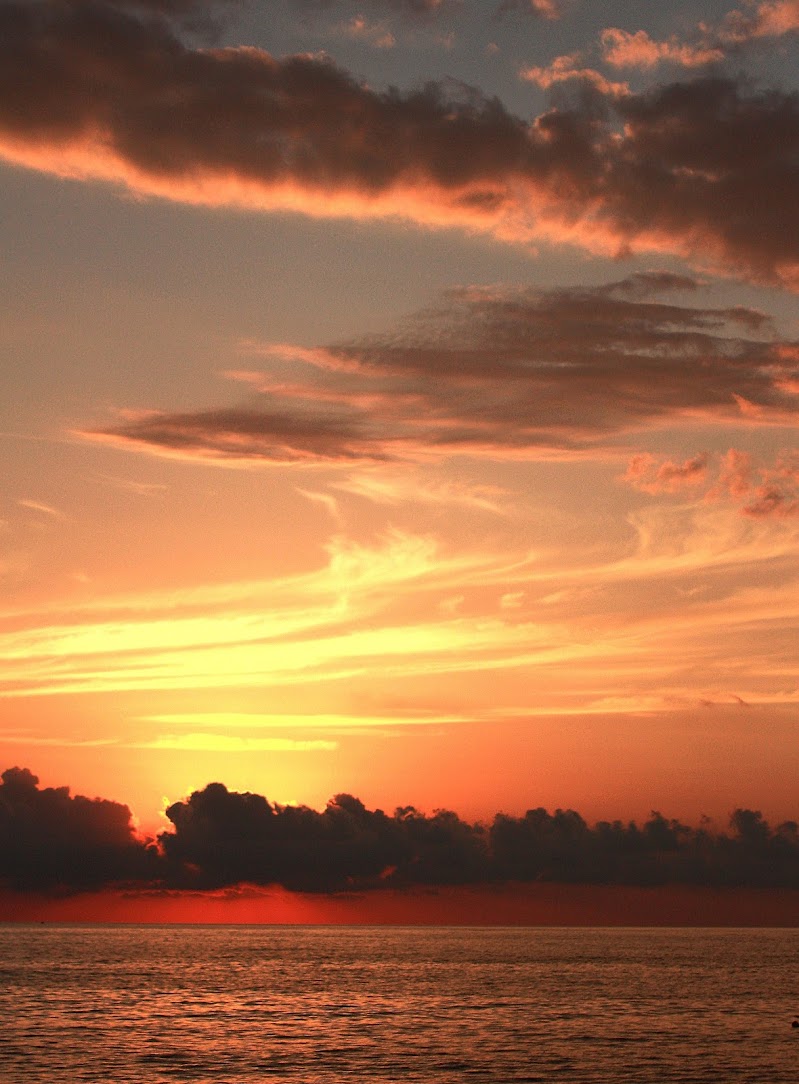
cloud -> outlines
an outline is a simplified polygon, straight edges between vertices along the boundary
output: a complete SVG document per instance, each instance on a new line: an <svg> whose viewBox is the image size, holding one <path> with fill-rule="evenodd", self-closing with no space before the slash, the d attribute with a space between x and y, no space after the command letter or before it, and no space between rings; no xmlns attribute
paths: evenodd
<svg viewBox="0 0 799 1084"><path fill-rule="evenodd" d="M710 491L709 496L714 497L723 492L735 497L745 494L750 490L752 483L752 457L750 453L734 449L730 449L722 459L719 472L717 487Z"/></svg>
<svg viewBox="0 0 799 1084"><path fill-rule="evenodd" d="M555 21L562 17L564 4L563 0L502 0L499 9L500 14L510 11L521 11L549 21Z"/></svg>
<svg viewBox="0 0 799 1084"><path fill-rule="evenodd" d="M645 823L600 822L592 828L574 810L529 809L521 818L498 812L489 825L467 823L452 811L440 810L430 816L410 806L397 808L392 816L370 809L349 793L335 796L321 814L307 807L275 806L258 794L229 792L223 784L213 783L166 810L175 830L159 836L166 860L168 883L188 890L221 888L241 883L260 885L279 884L289 889L324 892L397 886L541 881L604 882L635 884L693 883L723 885L799 886L799 835L793 821L773 829L757 810L736 809L730 817L731 834L714 833L706 826L696 830L654 812Z"/></svg>
<svg viewBox="0 0 799 1084"><path fill-rule="evenodd" d="M367 0L367 6L388 8L405 15L414 17L435 15L447 8L458 5L459 0ZM293 0L299 8L310 8L314 7L325 8L335 6L336 0Z"/></svg>
<svg viewBox="0 0 799 1084"><path fill-rule="evenodd" d="M795 345L776 339L764 314L750 309L700 307L657 298L658 293L697 293L696 281L668 273L641 273L601 287L555 289L464 287L449 292L439 304L421 312L394 330L315 350L282 347L263 351L274 359L269 374L245 374L256 397L246 406L181 413L150 411L81 435L122 448L220 463L345 466L379 464L392 466L382 480L361 472L337 486L388 503L409 489L398 472L399 462L429 462L461 453L495 458L600 457L618 453L631 434L664 424L795 425L799 405L795 384L799 368ZM417 499L493 505L493 494L454 490L450 485L435 491L430 480L416 493Z"/></svg>
<svg viewBox="0 0 799 1084"><path fill-rule="evenodd" d="M218 781L169 806L165 813L173 828L158 835L159 853L133 841L123 806L104 800L70 799L67 787L38 791L36 777L25 769L9 769L0 787L1 875L10 889L73 892L115 884L121 879L109 855L124 865L129 890L141 888L183 892L272 885L305 892L335 892L395 887L542 881L579 883L748 885L799 888L799 832L794 821L772 827L759 811L737 807L731 814L729 832L718 832L705 823L697 830L654 811L644 824L601 821L592 827L574 810L530 808L521 817L498 812L488 824L471 824L447 809L429 815L411 806L398 807L392 815L369 809L355 795L337 794L321 813L306 806L281 806L256 793L231 791ZM91 864L98 851L104 856L100 866Z"/></svg>
<svg viewBox="0 0 799 1084"><path fill-rule="evenodd" d="M83 435L100 442L152 448L177 458L192 458L234 462L271 462L279 465L317 463L346 463L394 459L389 440L381 444L365 428L365 419L350 411L335 417L320 412L229 408L187 413L166 414L153 411L129 414L121 425L109 429L87 432Z"/></svg>
<svg viewBox="0 0 799 1084"><path fill-rule="evenodd" d="M24 499L18 499L16 503L19 507L42 514L52 518L62 520L65 518L63 513L52 506L40 501L26 498Z"/></svg>
<svg viewBox="0 0 799 1084"><path fill-rule="evenodd" d="M648 452L633 456L622 480L636 489L651 494L673 494L708 486L712 465L716 478L701 496L706 502L729 498L736 502L743 514L758 519L799 516L799 453L794 449L783 451L772 465L755 465L751 453L732 448L713 465L708 454L702 453L679 464L670 460L660 461Z"/></svg>
<svg viewBox="0 0 799 1084"><path fill-rule="evenodd" d="M767 0L761 3L749 0L748 10L728 12L717 26L700 22L691 41L683 41L674 35L665 41L655 41L643 30L629 31L610 26L600 34L600 45L605 62L615 67L652 68L661 63L667 63L689 68L721 63L730 52L760 39L781 37L799 30L799 0Z"/></svg>
<svg viewBox="0 0 799 1084"><path fill-rule="evenodd" d="M499 101L453 83L428 85L417 91L374 90L324 58L301 55L278 59L255 47L189 48L165 19L137 17L134 10L108 5L8 1L0 3L0 155L6 160L59 175L116 182L137 193L199 204L292 210L311 215L363 218L402 217L426 226L452 226L524 244L537 237L613 253L630 250L664 251L766 281L799 285L799 209L796 202L799 100L778 90L755 92L728 78L662 85L642 94L624 94L594 78L593 94L554 106L529 122L510 114Z"/></svg>
<svg viewBox="0 0 799 1084"><path fill-rule="evenodd" d="M580 82L592 87L602 95L612 98L630 94L630 89L628 83L614 83L594 69L578 66L580 62L578 54L559 56L546 67L534 66L521 69L520 78L525 81L533 83L543 89L550 89L559 84L571 82Z"/></svg>
<svg viewBox="0 0 799 1084"><path fill-rule="evenodd" d="M762 38L779 37L799 31L799 0L766 0L760 3L750 3L748 10L733 10L723 20L717 33L720 39L727 45L738 45ZM702 27L707 32L708 28Z"/></svg>
<svg viewBox="0 0 799 1084"><path fill-rule="evenodd" d="M363 15L357 15L342 27L342 34L355 40L362 41L378 49L392 49L396 44L396 39L393 33L382 23L369 22Z"/></svg>
<svg viewBox="0 0 799 1084"><path fill-rule="evenodd" d="M795 516L799 515L799 496L795 487L793 495L789 496L781 489L773 485L764 485L756 488L754 492L754 499L743 508L744 514L758 518Z"/></svg>
<svg viewBox="0 0 799 1084"><path fill-rule="evenodd" d="M333 751L339 747L336 741L317 739L301 740L285 738L261 738L227 734L204 732L194 732L183 734L163 734L151 740L131 744L135 748L231 753L278 752L306 752Z"/></svg>
<svg viewBox="0 0 799 1084"><path fill-rule="evenodd" d="M68 787L38 789L39 779L27 769L11 768L3 772L0 787L0 883L13 889L58 892L88 889L150 878L154 871L154 852L135 837L128 807L112 801L71 796Z"/></svg>
<svg viewBox="0 0 799 1084"><path fill-rule="evenodd" d="M507 651L528 651L532 641L526 630L480 619L428 621L432 610L439 600L476 577L501 575L507 560L479 554L447 556L430 539L395 533L367 548L339 538L330 545L327 564L312 573L257 583L235 583L176 594L113 600L98 608L70 614L6 615L0 639L0 653L4 660L0 696L50 695L59 692L109 692L120 689L269 687L339 681L370 673L379 662L385 677L490 666Z"/></svg>
<svg viewBox="0 0 799 1084"><path fill-rule="evenodd" d="M707 472L707 456L702 454L695 456L679 464L670 460L658 463L653 455L643 453L632 458L623 479L634 488L651 494L664 493L676 493L686 489L694 489L706 482Z"/></svg>
<svg viewBox="0 0 799 1084"><path fill-rule="evenodd" d="M437 480L429 476L429 472L393 472L389 467L377 470L361 472L331 483L335 489L355 495L377 504L393 506L404 503L417 503L443 508L449 506L470 508L497 514L504 514L509 493L500 487L459 481Z"/></svg>
<svg viewBox="0 0 799 1084"><path fill-rule="evenodd" d="M655 41L643 30L632 33L618 28L608 28L601 31L600 42L603 60L614 67L650 69L665 62L688 68L702 67L723 60L725 54L719 47L681 42L675 37L662 41Z"/></svg>
<svg viewBox="0 0 799 1084"><path fill-rule="evenodd" d="M289 739L325 739L352 706L352 725L399 729L409 720L434 725L494 720L487 710L510 705L526 720L551 714L578 716L612 702L690 706L732 691L753 703L794 703L798 677L795 647L797 518L754 518L722 502L649 502L630 515L629 528L603 559L565 536L555 549L447 556L426 539L394 538L372 548L339 541L324 566L308 574L264 581L223 584L134 598L100 599L72 613L55 609L7 616L0 639L3 662L0 696L7 699L66 694L194 689L209 708L224 701L224 690L257 688L275 703L294 692L305 714L275 722ZM115 744L143 742L178 733L250 734L267 723L256 719L184 718L129 724ZM456 692L447 717L429 714L429 690L444 682ZM370 686L377 671L387 699L376 708ZM449 613L440 605L461 596L464 604ZM314 715L327 703L333 717ZM363 717L359 703L378 714Z"/></svg>
<svg viewBox="0 0 799 1084"><path fill-rule="evenodd" d="M472 721L472 716L464 716L461 720L455 714L440 715L426 711L409 711L401 712L396 710L384 715L371 715L318 713L314 714L277 714L226 712L200 712L139 716L140 721L195 727L214 727L227 732L231 730L254 731L266 729L280 729L294 732L307 731L343 734L354 731L394 729L407 726L439 726L447 723Z"/></svg>
<svg viewBox="0 0 799 1084"><path fill-rule="evenodd" d="M728 488L737 496L744 495L748 498L742 510L746 515L757 518L775 518L793 517L799 515L799 451L794 449L783 451L772 466L761 467L758 471L758 482L747 487L747 482L751 480L751 473L743 473L733 476L732 482L728 481ZM738 460L742 461L741 453L737 453ZM735 455L734 450L730 455Z"/></svg>
<svg viewBox="0 0 799 1084"><path fill-rule="evenodd" d="M241 882L264 885L275 884L302 891L327 891L380 884L385 873L405 858L404 842L395 822L380 811L369 812L357 798L342 794L333 799L321 815L306 807L275 807L259 795L233 793L217 782L166 809L166 815L174 826L174 831L159 836L169 868L170 880L189 887L216 888Z"/></svg>
<svg viewBox="0 0 799 1084"><path fill-rule="evenodd" d="M604 61L616 67L627 68L651 69L662 63L668 63L691 69L722 62L729 53L758 40L783 36L799 30L799 0L770 0L760 3L749 0L747 10L732 9L716 26L700 23L691 41L680 40L675 34L663 41L655 41L643 30L632 32L613 27L602 30L600 37L600 48Z"/></svg>

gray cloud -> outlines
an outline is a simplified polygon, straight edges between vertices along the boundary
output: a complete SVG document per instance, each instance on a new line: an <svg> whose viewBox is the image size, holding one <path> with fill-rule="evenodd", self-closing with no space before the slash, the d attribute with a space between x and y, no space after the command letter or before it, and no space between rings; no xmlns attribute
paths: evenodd
<svg viewBox="0 0 799 1084"><path fill-rule="evenodd" d="M177 455L289 463L405 459L462 452L500 457L556 454L599 455L621 444L630 434L667 419L732 420L745 424L779 424L798 414L799 355L796 346L776 340L763 313L743 308L704 308L655 298L665 291L697 291L695 280L664 273L642 273L602 287L553 290L466 287L449 292L439 305L422 312L391 332L313 351L276 347L270 373L237 373L255 392L247 407L180 413L149 412L84 435L126 447Z"/></svg>
<svg viewBox="0 0 799 1084"><path fill-rule="evenodd" d="M488 230L509 241L526 241L536 234L616 251L635 246L672 252L752 277L797 286L799 278L799 98L780 91L756 91L732 79L712 78L661 86L642 94L607 92L578 82L577 93L530 121L511 115L500 102L469 89L435 84L407 93L373 90L324 58L299 56L277 59L256 48L191 49L150 1L148 13L107 3L0 2L0 155L43 169L114 179L138 191L183 200L289 207L312 214L400 215L425 223Z"/></svg>

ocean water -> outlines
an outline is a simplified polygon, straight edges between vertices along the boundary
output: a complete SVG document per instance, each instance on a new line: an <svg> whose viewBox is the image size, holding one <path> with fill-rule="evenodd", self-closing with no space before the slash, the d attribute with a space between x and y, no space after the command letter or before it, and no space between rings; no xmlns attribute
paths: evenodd
<svg viewBox="0 0 799 1084"><path fill-rule="evenodd" d="M67 927L0 926L0 1083L5 1084L153 1084L267 1082L271 1084L337 1084L348 1081L415 1084L571 1082L582 1084L796 1083L799 1078L799 1031L790 1024L799 1007L799 934L798 930L260 927L111 926Z"/></svg>

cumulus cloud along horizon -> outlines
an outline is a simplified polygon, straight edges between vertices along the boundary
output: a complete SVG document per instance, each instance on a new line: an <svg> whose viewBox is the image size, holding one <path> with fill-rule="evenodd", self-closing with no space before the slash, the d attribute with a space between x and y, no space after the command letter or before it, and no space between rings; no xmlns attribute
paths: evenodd
<svg viewBox="0 0 799 1084"><path fill-rule="evenodd" d="M181 412L148 411L124 417L111 426L82 431L82 436L126 448L213 462L344 465L426 460L459 453L494 458L616 458L648 432L667 423L688 428L715 425L793 429L799 410L799 342L779 338L765 314L745 307L714 308L685 303L701 296L701 287L693 278L662 272L639 273L602 287L556 289L468 287L452 290L436 304L388 332L311 350L286 344L249 347L271 362L265 371L242 369L227 374L251 392L245 405Z"/></svg>
<svg viewBox="0 0 799 1084"><path fill-rule="evenodd" d="M374 89L323 56L304 54L278 58L255 46L192 48L153 2L137 7L8 0L0 5L0 158L61 176L111 181L139 194L199 204L292 210L315 216L398 217L422 224L486 232L506 241L526 244L537 238L568 242L595 252L647 251L677 254L694 264L796 288L799 284L799 157L799 97L722 74L627 93L593 79L579 79L578 93L527 120L512 113L497 99L445 80L408 91Z"/></svg>
<svg viewBox="0 0 799 1084"><path fill-rule="evenodd" d="M467 822L446 808L429 815L411 806L398 807L392 815L368 808L352 794L336 794L321 813L306 806L276 805L259 793L233 791L215 781L165 809L172 827L153 840L136 837L128 807L110 800L71 795L68 786L39 788L39 779L27 768L9 768L0 775L0 887L13 892L63 895L110 887L138 890L197 891L244 884L284 887L292 891L323 893L396 887L548 881L663 885L670 883L788 888L799 887L799 833L793 820L772 827L757 810L738 808L731 812L729 830L705 824L694 829L654 811L644 824L602 821L591 828L575 810L530 808L520 817L499 811L489 824Z"/></svg>

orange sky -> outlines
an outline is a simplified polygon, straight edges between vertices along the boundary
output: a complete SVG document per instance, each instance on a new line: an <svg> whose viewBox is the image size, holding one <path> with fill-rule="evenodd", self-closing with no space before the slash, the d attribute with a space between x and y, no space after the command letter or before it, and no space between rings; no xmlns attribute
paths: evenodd
<svg viewBox="0 0 799 1084"><path fill-rule="evenodd" d="M705 813L723 827L735 806L761 809L770 820L796 819L799 573L799 365L796 50L797 3L646 5L522 4L498 20L465 4L415 17L399 2L358 23L344 1L300 20L295 5L232 12L211 43L193 27L120 0L116 17L59 4L0 4L0 60L10 92L0 106L0 176L5 254L0 402L4 479L0 502L0 767L29 766L43 783L128 803L144 832L163 830L163 807L211 781L316 808L343 790L376 807L452 808L470 819L539 806L576 808L586 819L644 817L654 808L694 824Z"/></svg>

